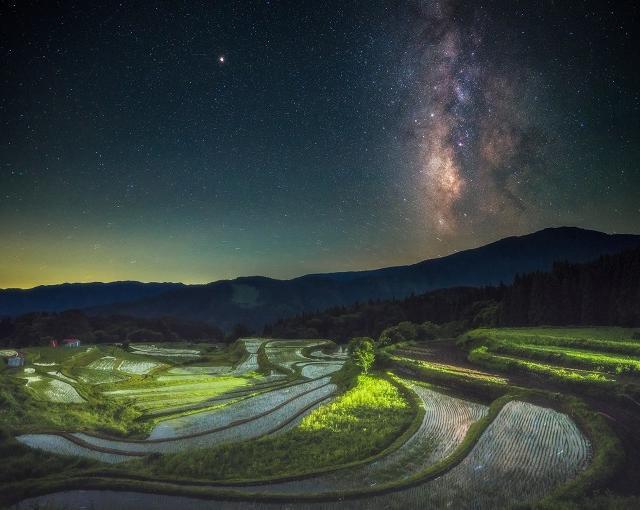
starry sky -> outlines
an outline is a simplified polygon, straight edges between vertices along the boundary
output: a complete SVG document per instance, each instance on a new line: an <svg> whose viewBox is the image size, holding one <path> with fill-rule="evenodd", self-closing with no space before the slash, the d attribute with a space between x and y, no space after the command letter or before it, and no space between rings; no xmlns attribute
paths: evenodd
<svg viewBox="0 0 640 510"><path fill-rule="evenodd" d="M550 226L572 225L612 232L640 233L640 75L633 57L640 19L633 1L525 1L288 1L206 2L165 0L149 2L3 2L0 14L0 88L0 287L27 287L51 283L120 280L203 282L254 274L287 278L307 273L363 269L415 262Z"/></svg>

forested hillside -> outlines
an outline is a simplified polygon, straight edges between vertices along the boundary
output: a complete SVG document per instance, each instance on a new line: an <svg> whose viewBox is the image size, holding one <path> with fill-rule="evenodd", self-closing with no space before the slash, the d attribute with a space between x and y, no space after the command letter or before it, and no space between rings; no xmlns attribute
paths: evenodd
<svg viewBox="0 0 640 510"><path fill-rule="evenodd" d="M507 288L503 301L499 321L500 325L610 325L633 326L640 324L640 249L602 257L592 263L580 264L556 263L551 272L536 272L517 277L512 285Z"/></svg>
<svg viewBox="0 0 640 510"><path fill-rule="evenodd" d="M603 256L593 262L584 264L556 263L550 272L536 272L516 276L513 285L492 287L463 287L443 289L398 300L371 300L349 306L342 306L283 319L265 327L263 334L277 338L328 338L343 342L355 336L379 337L385 329L403 322L417 324L430 323L447 326L437 331L437 335L454 336L469 328L491 326L582 325L609 325L640 326L640 249L614 255ZM225 337L219 328L206 323L183 321L172 318L147 319L122 316L89 316L78 310L59 313L35 313L0 320L0 341L1 345L20 346L46 344L49 340L69 336L78 336L83 342L166 341L201 339L221 340ZM225 336L229 341L253 333L247 325L238 324Z"/></svg>
<svg viewBox="0 0 640 510"><path fill-rule="evenodd" d="M223 336L220 330L210 325L176 320L171 318L155 319L144 319L120 316L102 317L90 317L80 311L67 311L59 313L29 313L16 318L7 318L0 320L0 345L20 348L25 346L46 345L52 340L59 340L70 337L78 338L84 343L106 343L135 341L156 342L163 342L200 339L221 340Z"/></svg>
<svg viewBox="0 0 640 510"><path fill-rule="evenodd" d="M479 287L512 283L516 275L537 271L550 271L555 261L583 263L605 255L640 247L640 235L610 234L576 228L562 227L545 229L528 235L505 238L490 244L413 264L372 270L341 273L312 274L288 280L284 280L255 276L195 285L118 282L106 284L79 284L42 287L27 290L15 289L0 290L0 317L15 316L31 312L57 312L70 309L82 309L86 314L96 316L131 316L152 319L171 317L181 320L207 323L229 333L238 323L257 331L279 319L339 307L376 300L402 299L440 289L460 287Z"/></svg>
<svg viewBox="0 0 640 510"><path fill-rule="evenodd" d="M321 312L281 320L265 328L265 333L276 337L291 338L298 337L307 338L326 337L341 341L354 336L378 336L386 328L404 321L415 323L431 322L439 324L449 324L448 330L452 335L467 328L485 326L568 325L609 325L640 326L640 250L633 250L614 255L603 256L593 262L584 264L556 263L550 272L535 272L517 276L512 286L444 289L401 300L372 301L347 307L337 307Z"/></svg>
<svg viewBox="0 0 640 510"><path fill-rule="evenodd" d="M427 322L452 324L450 330L453 335L461 332L467 325L476 326L494 324L497 319L499 303L506 289L504 286L475 288L463 287L439 290L420 295L414 295L402 300L377 300L346 307L336 307L317 313L300 315L289 319L283 319L265 328L264 333L277 338L329 338L340 341L345 341L352 337L363 336L378 337L383 330L402 322L422 323Z"/></svg>

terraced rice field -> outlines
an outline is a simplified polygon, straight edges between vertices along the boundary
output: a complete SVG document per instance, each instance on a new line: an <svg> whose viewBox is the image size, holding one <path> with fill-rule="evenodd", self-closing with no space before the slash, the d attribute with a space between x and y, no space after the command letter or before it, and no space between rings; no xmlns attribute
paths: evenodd
<svg viewBox="0 0 640 510"><path fill-rule="evenodd" d="M105 356L92 362L87 367L88 369L105 371L109 372L118 370L127 374L136 375L144 375L157 368L163 366L159 363L151 361L134 361L126 359L122 360L112 356Z"/></svg>
<svg viewBox="0 0 640 510"><path fill-rule="evenodd" d="M93 370L112 371L116 369L118 360L113 356L105 356L90 363L90 364L86 367Z"/></svg>
<svg viewBox="0 0 640 510"><path fill-rule="evenodd" d="M168 400L161 406L156 409L147 411L148 416L165 416L175 414L190 413L208 410L223 403L227 404L233 401L240 400L254 396L260 393L281 387L287 386L292 384L282 374L272 376L268 376L258 379L261 381L236 390L227 391L214 397L209 396L204 399L198 399L193 403L183 400L178 401Z"/></svg>
<svg viewBox="0 0 640 510"><path fill-rule="evenodd" d="M282 426L315 403L328 397L336 390L334 385L324 385L298 397L294 400L272 410L266 415L215 431L194 436L189 436L163 441L145 441L136 443L98 438L81 433L74 433L74 437L90 445L90 449L108 449L128 455L132 453L174 453L192 449L204 448L235 441L243 441L261 436L277 430ZM29 439L33 445L38 441L48 441L48 435L40 440L30 434ZM87 456L86 448L77 448L75 454L82 456ZM119 457L112 459L118 462L132 458ZM22 440L22 436L18 436L18 440Z"/></svg>
<svg viewBox="0 0 640 510"><path fill-rule="evenodd" d="M72 384L77 382L76 380L66 376L65 375L58 371L48 371L47 374Z"/></svg>
<svg viewBox="0 0 640 510"><path fill-rule="evenodd" d="M267 392L229 406L219 411L206 412L198 413L170 420L164 421L163 425L171 427L174 431L173 436L192 434L227 425L235 421L246 419L267 412L286 401L330 382L328 377L321 379ZM154 437L153 431L150 437Z"/></svg>
<svg viewBox="0 0 640 510"><path fill-rule="evenodd" d="M312 392L328 384L329 378L323 379L268 392L227 406L219 410L215 410L198 413L164 421L151 432L149 439L155 440L175 438L195 434L201 434L208 431L228 426L267 413L293 399L304 397L304 393ZM147 446L140 447L137 442L126 447L126 442L117 441L113 442L79 436L91 443L98 446L118 449L127 448L131 451L145 451ZM335 386L330 385L330 390L335 390Z"/></svg>
<svg viewBox="0 0 640 510"><path fill-rule="evenodd" d="M173 412L177 413L220 405L221 401L228 401L248 394L252 391L260 391L270 385L276 384L276 380L282 377L249 376L259 369L257 353L264 340L260 339L247 339L240 341L248 352L248 357L233 370L230 365L176 366L163 371L160 363L152 361L124 360L118 364L108 366L115 368L114 374L146 375L153 372L155 377L142 385L126 384L103 392L106 397L127 401L148 415L165 415ZM163 349L166 354L191 355L199 351L184 349ZM136 346L148 354L157 353L159 348L152 346ZM237 395L238 391L247 393L242 395Z"/></svg>
<svg viewBox="0 0 640 510"><path fill-rule="evenodd" d="M344 469L320 476L292 482L273 483L269 487L269 492L286 493L312 492L317 493L333 492L337 490L350 490L356 487L374 487L383 483L408 478L451 454L464 438L471 424L486 414L488 410L486 406L455 398L412 383L411 388L417 394L425 409L425 414L419 427L413 435L396 450L373 461L354 468ZM264 492L264 486L250 486L242 489L252 492Z"/></svg>
<svg viewBox="0 0 640 510"><path fill-rule="evenodd" d="M482 362L491 366L495 366L499 369L503 367L515 368L525 372L544 375L573 382L588 383L612 383L616 380L607 373L594 370L575 368L571 368L561 365L557 365L546 362L537 362L524 358L512 356L499 355L489 352L488 348L483 346L472 350L469 356L473 361Z"/></svg>
<svg viewBox="0 0 640 510"><path fill-rule="evenodd" d="M184 367L175 367L166 371L165 374L173 376L200 375L216 375L228 373L232 370L232 366L188 366Z"/></svg>
<svg viewBox="0 0 640 510"><path fill-rule="evenodd" d="M311 358L320 358L330 360L336 360L338 359L345 360L349 357L346 351L343 347L333 353L327 354L320 350L317 350L310 353Z"/></svg>
<svg viewBox="0 0 640 510"><path fill-rule="evenodd" d="M591 446L572 421L565 415L549 409L522 402L509 402L501 411L465 459L441 477L387 494L344 501L327 501L319 503L287 503L286 508L303 510L330 509L353 508L357 509L454 508L483 509L507 508L517 504L526 504L539 500L560 484L574 477L587 466L591 457ZM35 499L30 501L72 504L94 504L98 510L122 501L162 509L179 507L183 509L201 510L212 506L211 502L191 498L132 493L120 493L105 491L70 491ZM248 503L216 501L213 505L217 508L232 510L247 508ZM309 496L314 493L305 490L313 484L312 479L302 481L291 491ZM249 507L256 510L280 508L279 504L251 502ZM275 494L274 485L257 486L263 494ZM236 487L236 492L246 489Z"/></svg>
<svg viewBox="0 0 640 510"><path fill-rule="evenodd" d="M146 386L127 387L122 389L104 391L104 395L111 398L124 399L139 408L147 412L160 410L174 406L181 406L206 401L232 391L250 387L252 380L240 377L190 376L170 376L166 378L158 378L153 384Z"/></svg>
<svg viewBox="0 0 640 510"><path fill-rule="evenodd" d="M493 352L502 353L539 361L546 361L586 369L636 375L640 373L640 340L632 339L630 331L622 328L514 328L510 329L480 329L469 332L467 338L473 340Z"/></svg>
<svg viewBox="0 0 640 510"><path fill-rule="evenodd" d="M141 375L147 374L153 370L161 366L161 364L153 362L147 361L139 361L123 360L117 369L128 374Z"/></svg>
<svg viewBox="0 0 640 510"><path fill-rule="evenodd" d="M86 458L112 464L131 460L131 456L113 454L82 447L75 443L61 436L52 434L26 434L18 437L17 440L23 444L33 448L56 454L74 456Z"/></svg>
<svg viewBox="0 0 640 510"><path fill-rule="evenodd" d="M147 355L157 357L179 358L188 359L196 359L200 357L200 351L193 349L171 348L145 344L131 344L130 347L131 351L135 354Z"/></svg>
<svg viewBox="0 0 640 510"><path fill-rule="evenodd" d="M129 378L125 375L114 371L98 370L87 368L82 369L75 369L73 374L77 375L78 379L84 383L92 385L118 383Z"/></svg>
<svg viewBox="0 0 640 510"><path fill-rule="evenodd" d="M66 382L55 379L51 379L48 383L48 387L44 390L44 394L50 402L67 403L81 403L85 402L85 399L79 395L75 388Z"/></svg>
<svg viewBox="0 0 640 510"><path fill-rule="evenodd" d="M243 343L245 349L248 353L248 357L235 367L231 373L234 375L242 375L249 372L256 371L259 369L258 358L258 351L262 344L267 341L263 339L244 339L239 341Z"/></svg>
<svg viewBox="0 0 640 510"><path fill-rule="evenodd" d="M302 376L310 379L327 376L341 369L344 363L334 362L332 363L308 363L304 364L296 365L296 367L300 367L300 372Z"/></svg>
<svg viewBox="0 0 640 510"><path fill-rule="evenodd" d="M275 497L294 509L391 508L456 508L491 509L535 502L561 484L577 476L589 464L592 454L590 443L566 414L518 400L507 403L473 446L467 456L435 479L407 483L453 454L463 442L471 426L487 414L488 406L450 396L424 384L404 380L403 384L416 395L425 411L421 422L409 436L387 448L384 452L354 465L304 476L300 479L255 483L199 484L193 491L205 491L210 498L223 497L225 491L232 491L244 501L213 503L198 499L105 491L72 491L38 498L30 501L60 503L74 508L83 505L97 509L115 506L194 509L217 508L282 508L281 504L258 503L260 496ZM129 380L101 382L105 399L132 406L155 419L148 438L139 440L119 439L85 432L28 434L16 436L19 442L39 450L117 464L155 454L168 454L208 448L277 434L275 445L283 433L297 427L310 412L331 401L340 402L333 374L345 365L344 353L326 354L318 347L308 357L302 353L322 341L275 341L259 339L243 339L247 356L233 368L231 358L221 359L217 354L192 365L176 366L169 355L160 361L150 358L137 360L116 351L93 352L81 366L60 365L64 372L97 385L98 373L106 378L131 376ZM19 376L28 380L29 391L48 399L71 404L85 401L74 387L88 389L55 369L45 376L44 369L25 371ZM487 372L440 363L395 358L431 373L442 374L484 384L488 381L502 388L508 380ZM259 375L258 353L263 346L269 362L290 374ZM397 486L392 493L375 493L376 489L391 484ZM159 347L143 346L141 352L155 357ZM302 503L298 497L327 498L319 503ZM376 403L371 419L376 419L385 402ZM166 349L173 355L192 355L179 349ZM353 495L357 498L340 502L340 494ZM322 435L332 432L332 426L322 425ZM352 418L357 422L360 416L343 414L340 419ZM250 443L245 450L251 453L257 443ZM121 469L132 469L139 464L125 464ZM188 481L180 487L190 489ZM160 460L173 463L175 458Z"/></svg>
<svg viewBox="0 0 640 510"><path fill-rule="evenodd" d="M270 342L265 345L265 352L270 362L283 368L288 371L293 370L295 364L313 361L313 359L307 357L302 354L303 349L315 345L325 343L322 341L286 341Z"/></svg>
<svg viewBox="0 0 640 510"><path fill-rule="evenodd" d="M567 416L549 409L522 402L511 402L506 405L469 454L460 464L440 478L395 494L393 498L389 496L374 498L376 504L390 505L389 508L395 508L423 506L437 508L471 508L486 509L507 507L520 503L532 502L540 499L556 486L572 478L586 467L591 457L591 447L587 440ZM359 501L353 508L366 508L366 501Z"/></svg>
<svg viewBox="0 0 640 510"><path fill-rule="evenodd" d="M28 387L34 384L43 380L43 377L39 375L34 375L27 373L27 374L20 377L22 379L26 380L26 386Z"/></svg>
<svg viewBox="0 0 640 510"><path fill-rule="evenodd" d="M71 404L84 403L85 399L81 396L73 386L67 382L56 378L34 373L33 369L27 368L24 370L25 374L22 378L27 380L27 386L37 398L51 402L58 403L66 403Z"/></svg>
<svg viewBox="0 0 640 510"><path fill-rule="evenodd" d="M203 420L193 421L182 430L190 430L181 437L134 442L108 439L80 433L70 434L80 443L73 454L86 457L90 456L88 450L107 450L118 455L107 462L118 462L131 459L127 455L141 453L145 454L156 453L173 453L191 449L215 446L226 442L248 440L277 430L314 404L327 398L335 392L336 386L325 381L309 383L303 388L297 388L294 393L277 393L262 401L262 407L256 409L252 401L244 401L236 406L232 405L210 414ZM50 434L30 434L25 438L18 436L19 441L29 441L29 445L51 451ZM127 457L123 459L119 454Z"/></svg>
<svg viewBox="0 0 640 510"><path fill-rule="evenodd" d="M639 345L640 341L632 338L631 332L628 328L614 327L579 327L575 328L567 327L543 327L525 328L482 328L471 331L468 335L476 338L488 336L499 339L508 339L514 341L535 342L555 344L560 341L575 342L621 342Z"/></svg>
<svg viewBox="0 0 640 510"><path fill-rule="evenodd" d="M595 351L591 351L569 347L560 347L556 346L528 344L524 343L514 347L504 343L500 343L497 347L498 351L510 352L524 355L528 358L540 360L545 360L550 359L562 363L566 363L573 366L582 366L596 368L600 370L612 372L640 374L640 357L617 354L611 354Z"/></svg>
<svg viewBox="0 0 640 510"><path fill-rule="evenodd" d="M506 378L497 376L483 371L460 367L454 365L427 361L423 360L415 360L410 358L400 357L396 357L396 359L409 365L413 365L435 374L441 373L447 375L480 382L487 382L497 384L505 384L508 382Z"/></svg>

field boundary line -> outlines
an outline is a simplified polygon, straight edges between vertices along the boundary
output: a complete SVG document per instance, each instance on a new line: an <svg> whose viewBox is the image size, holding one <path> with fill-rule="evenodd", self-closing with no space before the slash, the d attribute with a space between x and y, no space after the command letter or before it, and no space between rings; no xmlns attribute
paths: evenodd
<svg viewBox="0 0 640 510"><path fill-rule="evenodd" d="M416 432L420 426L426 411L416 393L408 387L404 387L404 380L394 375L390 376L386 374L384 378L388 380L402 391L406 393L417 407L415 416L407 428L388 446L379 452L364 459L344 464L326 467L316 471L285 476L264 478L235 480L198 480L154 477L153 479L142 475L127 476L127 478L146 481L152 481L165 480L169 483L181 483L200 486L218 486L222 487L229 486L240 487L258 485L268 485L274 483L303 480L326 474L349 469L374 462L381 458L393 453L402 447ZM95 473L101 476L112 476L111 472L106 471ZM326 400L331 398L335 395L329 395ZM273 434L276 430L264 435Z"/></svg>
<svg viewBox="0 0 640 510"><path fill-rule="evenodd" d="M262 418L278 410L292 402L312 392L326 387L332 383L328 382L320 386L313 388L291 398L264 412L249 418L244 418L220 427L172 438L144 440L136 439L137 440L117 439L116 441L140 444L152 444L173 442L191 438L198 437L222 431ZM73 432L63 431L50 431L36 432L31 434L43 434L56 435L64 437L81 446L86 447L91 444L73 435ZM128 456L139 456L137 452L130 452L114 449L110 449L110 453L116 453ZM90 434L82 433L88 436L97 438L110 440L112 439ZM90 449L96 449L97 448L90 447ZM142 455L149 455L145 453Z"/></svg>

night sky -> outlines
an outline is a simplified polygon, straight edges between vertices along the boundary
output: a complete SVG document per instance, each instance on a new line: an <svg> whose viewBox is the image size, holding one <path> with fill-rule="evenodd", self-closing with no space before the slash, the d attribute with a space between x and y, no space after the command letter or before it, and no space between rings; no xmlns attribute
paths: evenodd
<svg viewBox="0 0 640 510"><path fill-rule="evenodd" d="M0 182L0 288L65 282L122 280L204 282L243 275L290 277L312 272L364 269L414 262L550 226L573 225L606 231L640 233L640 73L637 66L638 8L624 1L405 1L167 2L3 2L1 7Z"/></svg>

